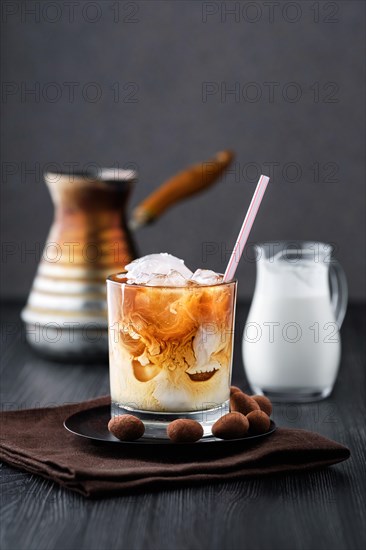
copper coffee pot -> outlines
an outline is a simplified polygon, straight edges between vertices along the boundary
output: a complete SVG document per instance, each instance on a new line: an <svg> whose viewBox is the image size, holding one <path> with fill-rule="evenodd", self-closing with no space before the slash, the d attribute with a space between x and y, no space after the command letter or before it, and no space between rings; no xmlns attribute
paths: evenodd
<svg viewBox="0 0 366 550"><path fill-rule="evenodd" d="M210 160L190 167L167 180L133 211L131 220L127 223L126 210L131 191L138 175L132 170L108 169L78 173L46 172L45 177L55 208L54 220L45 245L41 261L26 306L21 315L26 325L26 335L30 344L45 355L61 360L88 360L106 357L108 348L105 279L112 273L123 271L125 265L137 256L132 231L155 220L168 208L177 202L210 187L222 174L234 159L231 151L222 151Z"/></svg>

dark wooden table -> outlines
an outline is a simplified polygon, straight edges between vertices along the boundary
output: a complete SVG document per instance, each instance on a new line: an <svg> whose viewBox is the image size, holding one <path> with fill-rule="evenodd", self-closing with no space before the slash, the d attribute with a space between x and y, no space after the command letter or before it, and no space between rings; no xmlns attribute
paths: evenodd
<svg viewBox="0 0 366 550"><path fill-rule="evenodd" d="M271 478L222 483L93 501L87 500L35 475L27 474L3 464L1 480L1 545L3 550L89 549L102 550L122 549L129 550L197 549L284 550L354 550L366 548L365 515L365 355L364 351L365 329L364 309L360 306L350 306L342 329L343 356L340 374L333 395L324 402L302 405L275 405L274 418L278 425L313 430L347 445L351 450L351 459L342 464L308 474L278 476ZM27 346L19 319L19 306L7 304L2 306L2 390L1 403L3 407L35 407L80 400L108 393L108 365L62 365L39 358ZM233 383L246 386L240 354L240 339L248 308L244 305L238 305L236 355Z"/></svg>

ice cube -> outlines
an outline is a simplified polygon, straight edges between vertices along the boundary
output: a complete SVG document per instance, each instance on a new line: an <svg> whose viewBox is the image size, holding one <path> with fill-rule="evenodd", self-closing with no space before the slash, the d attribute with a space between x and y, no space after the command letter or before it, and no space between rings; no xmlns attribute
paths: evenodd
<svg viewBox="0 0 366 550"><path fill-rule="evenodd" d="M217 284L221 282L222 280L222 276L211 270L199 269L197 269L191 277L190 279L191 281L201 285L208 285Z"/></svg>
<svg viewBox="0 0 366 550"><path fill-rule="evenodd" d="M144 282L149 286L165 286L178 287L182 287L187 285L188 281L185 277L178 272L174 270L170 270L168 274L164 275L160 274L154 274L150 275L148 279Z"/></svg>
<svg viewBox="0 0 366 550"><path fill-rule="evenodd" d="M146 284L149 280L151 278L151 274L141 272L130 278L128 273L127 275L127 282L131 284Z"/></svg>
<svg viewBox="0 0 366 550"><path fill-rule="evenodd" d="M176 287L186 286L189 280L185 277L179 272L173 269L167 274L166 279L166 284L169 286L178 286Z"/></svg>
<svg viewBox="0 0 366 550"><path fill-rule="evenodd" d="M149 286L166 286L166 275L152 273L144 280L144 284L148 285ZM138 283L138 279L137 281L136 278L134 282Z"/></svg>
<svg viewBox="0 0 366 550"><path fill-rule="evenodd" d="M177 274L186 280L190 278L193 273L185 266L184 261L167 253L162 253L158 254L150 254L135 260L125 266L127 273L127 278L129 283L142 284L149 284L148 281L154 276L165 275L177 279ZM182 284L178 284L172 283L172 286L182 286Z"/></svg>

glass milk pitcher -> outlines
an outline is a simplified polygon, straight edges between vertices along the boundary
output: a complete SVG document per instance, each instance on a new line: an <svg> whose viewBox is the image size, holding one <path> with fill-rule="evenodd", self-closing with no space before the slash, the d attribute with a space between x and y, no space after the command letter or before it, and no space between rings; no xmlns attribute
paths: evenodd
<svg viewBox="0 0 366 550"><path fill-rule="evenodd" d="M341 348L339 331L345 315L348 295L346 277L340 264L332 258L332 245L316 242L276 241L256 245L257 261L257 277L254 296L244 330L242 345L244 366L248 381L255 393L264 394L275 401L289 401L293 402L314 401L326 398L332 391L339 368Z"/></svg>

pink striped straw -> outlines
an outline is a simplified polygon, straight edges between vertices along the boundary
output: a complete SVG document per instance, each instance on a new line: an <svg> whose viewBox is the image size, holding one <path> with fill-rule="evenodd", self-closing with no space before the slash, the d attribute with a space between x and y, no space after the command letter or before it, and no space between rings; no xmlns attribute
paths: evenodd
<svg viewBox="0 0 366 550"><path fill-rule="evenodd" d="M261 203L269 181L269 177L261 175L256 188L241 228L235 245L230 258L223 278L223 282L227 282L233 279L242 254Z"/></svg>

